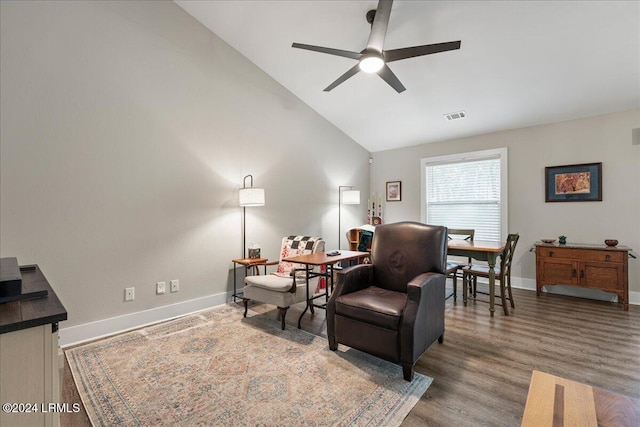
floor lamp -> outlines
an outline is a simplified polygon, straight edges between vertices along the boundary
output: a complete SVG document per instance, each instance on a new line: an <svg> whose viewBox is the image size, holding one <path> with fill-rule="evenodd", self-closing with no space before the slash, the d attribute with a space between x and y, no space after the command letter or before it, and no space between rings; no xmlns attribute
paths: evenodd
<svg viewBox="0 0 640 427"><path fill-rule="evenodd" d="M339 186L339 222L338 227L339 233L338 246L338 250L340 250L340 244L342 236L341 227L341 204L360 204L360 191L356 190L353 190L354 186Z"/></svg>
<svg viewBox="0 0 640 427"><path fill-rule="evenodd" d="M242 208L243 238L242 258L246 260L246 206L265 206L265 190L262 188L257 188L253 187L253 178L250 174L243 177L243 188L239 189L239 203ZM247 187L247 178L249 178L249 187Z"/></svg>

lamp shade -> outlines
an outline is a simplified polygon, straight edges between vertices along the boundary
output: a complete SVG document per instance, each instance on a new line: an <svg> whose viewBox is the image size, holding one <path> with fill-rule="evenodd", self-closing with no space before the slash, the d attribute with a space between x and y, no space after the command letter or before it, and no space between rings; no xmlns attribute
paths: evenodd
<svg viewBox="0 0 640 427"><path fill-rule="evenodd" d="M358 190L346 190L342 192L342 203L345 204L360 204L360 191Z"/></svg>
<svg viewBox="0 0 640 427"><path fill-rule="evenodd" d="M265 206L265 190L262 188L257 188L251 187L249 188L245 188L239 189L239 202L240 206L244 207L249 206Z"/></svg>

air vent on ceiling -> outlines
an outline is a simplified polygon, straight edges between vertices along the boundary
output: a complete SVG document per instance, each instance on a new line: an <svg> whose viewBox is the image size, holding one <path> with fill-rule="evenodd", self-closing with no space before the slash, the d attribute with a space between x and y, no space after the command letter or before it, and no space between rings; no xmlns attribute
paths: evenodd
<svg viewBox="0 0 640 427"><path fill-rule="evenodd" d="M466 111L458 111L460 112L449 113L444 115L447 120L449 121L461 119L466 118L467 116L465 112Z"/></svg>

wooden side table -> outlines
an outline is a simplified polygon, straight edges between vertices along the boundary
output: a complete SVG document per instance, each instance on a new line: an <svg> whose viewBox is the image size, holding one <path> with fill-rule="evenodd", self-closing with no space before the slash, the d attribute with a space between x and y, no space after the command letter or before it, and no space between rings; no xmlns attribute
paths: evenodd
<svg viewBox="0 0 640 427"><path fill-rule="evenodd" d="M245 272L245 277L247 276L250 269L254 269L254 274L259 274L259 264L264 264L268 262L268 258L241 258L237 259L233 259L232 261L234 265L233 268L233 302L236 302L236 298L242 298L243 294L242 292L238 293L237 290L237 278L236 273L237 265L244 266ZM266 274L266 265L264 265L264 274Z"/></svg>

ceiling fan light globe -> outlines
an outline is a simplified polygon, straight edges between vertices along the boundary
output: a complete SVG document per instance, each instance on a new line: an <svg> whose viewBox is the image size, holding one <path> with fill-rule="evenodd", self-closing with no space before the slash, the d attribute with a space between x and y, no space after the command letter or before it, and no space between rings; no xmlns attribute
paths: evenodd
<svg viewBox="0 0 640 427"><path fill-rule="evenodd" d="M382 58L375 56L368 56L361 59L359 63L359 68L360 66L361 71L368 73L376 73L384 66L384 62Z"/></svg>

